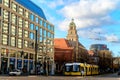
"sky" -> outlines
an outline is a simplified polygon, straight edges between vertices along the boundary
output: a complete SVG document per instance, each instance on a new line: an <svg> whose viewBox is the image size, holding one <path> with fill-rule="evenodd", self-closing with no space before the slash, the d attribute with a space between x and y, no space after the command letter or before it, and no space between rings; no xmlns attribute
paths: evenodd
<svg viewBox="0 0 120 80"><path fill-rule="evenodd" d="M66 38L69 27L69 23L70 23L72 18L73 18L76 25L77 31L77 33L79 37L79 42L83 44L86 49L89 50L91 44L106 44L109 49L109 50L113 52L113 56L120 56L120 4L120 0L30 0L40 7L43 11L48 21L54 25L55 27L55 38Z"/></svg>

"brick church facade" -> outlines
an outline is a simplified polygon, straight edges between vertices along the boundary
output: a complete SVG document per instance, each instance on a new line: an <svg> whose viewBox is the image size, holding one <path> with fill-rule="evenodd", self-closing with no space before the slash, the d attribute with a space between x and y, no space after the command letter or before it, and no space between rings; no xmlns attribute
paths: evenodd
<svg viewBox="0 0 120 80"><path fill-rule="evenodd" d="M56 65L56 71L60 72L62 70L64 63L73 62L87 62L88 56L87 57L88 53L88 52L84 46L79 42L78 37L78 36L75 23L74 24L74 20L73 18L69 25L68 33L66 39L62 38L55 38L54 41L54 57Z"/></svg>

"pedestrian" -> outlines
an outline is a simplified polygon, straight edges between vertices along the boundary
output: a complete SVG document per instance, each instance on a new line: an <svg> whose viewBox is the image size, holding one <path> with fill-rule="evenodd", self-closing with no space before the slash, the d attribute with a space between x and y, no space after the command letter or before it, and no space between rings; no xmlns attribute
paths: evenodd
<svg viewBox="0 0 120 80"><path fill-rule="evenodd" d="M84 76L84 70L81 70L81 75Z"/></svg>

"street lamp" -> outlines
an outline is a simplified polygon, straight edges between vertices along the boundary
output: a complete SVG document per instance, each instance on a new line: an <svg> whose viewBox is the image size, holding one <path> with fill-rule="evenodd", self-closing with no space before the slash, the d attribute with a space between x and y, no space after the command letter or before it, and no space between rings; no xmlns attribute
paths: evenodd
<svg viewBox="0 0 120 80"><path fill-rule="evenodd" d="M37 51L38 47L37 42L37 30L35 30L35 36L36 34L35 41L35 74L37 74Z"/></svg>

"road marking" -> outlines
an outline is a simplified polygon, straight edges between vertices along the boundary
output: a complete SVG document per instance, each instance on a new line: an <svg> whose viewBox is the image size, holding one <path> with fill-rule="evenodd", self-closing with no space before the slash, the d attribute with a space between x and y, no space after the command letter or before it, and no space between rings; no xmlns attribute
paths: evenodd
<svg viewBox="0 0 120 80"><path fill-rule="evenodd" d="M30 77L37 77L35 76L27 76Z"/></svg>

